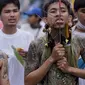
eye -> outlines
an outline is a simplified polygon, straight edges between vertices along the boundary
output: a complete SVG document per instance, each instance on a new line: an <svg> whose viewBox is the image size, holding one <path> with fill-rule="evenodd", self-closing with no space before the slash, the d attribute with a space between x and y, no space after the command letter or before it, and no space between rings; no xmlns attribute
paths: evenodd
<svg viewBox="0 0 85 85"><path fill-rule="evenodd" d="M56 10L53 9L48 12L50 13L56 13Z"/></svg>
<svg viewBox="0 0 85 85"><path fill-rule="evenodd" d="M66 9L61 9L61 12L66 12Z"/></svg>
<svg viewBox="0 0 85 85"><path fill-rule="evenodd" d="M10 10L5 10L4 13L10 13Z"/></svg>
<svg viewBox="0 0 85 85"><path fill-rule="evenodd" d="M18 12L19 10L18 9L14 9L13 12Z"/></svg>

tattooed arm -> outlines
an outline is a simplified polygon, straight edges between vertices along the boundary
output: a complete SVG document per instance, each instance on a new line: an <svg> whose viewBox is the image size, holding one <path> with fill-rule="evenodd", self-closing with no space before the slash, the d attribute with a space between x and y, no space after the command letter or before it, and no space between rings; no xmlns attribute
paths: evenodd
<svg viewBox="0 0 85 85"><path fill-rule="evenodd" d="M8 58L6 54L0 51L0 85L11 85L9 84L8 75Z"/></svg>

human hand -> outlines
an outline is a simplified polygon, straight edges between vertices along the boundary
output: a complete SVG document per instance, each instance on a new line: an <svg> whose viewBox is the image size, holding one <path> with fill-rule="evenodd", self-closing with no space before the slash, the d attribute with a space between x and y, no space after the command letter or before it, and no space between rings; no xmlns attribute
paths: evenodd
<svg viewBox="0 0 85 85"><path fill-rule="evenodd" d="M59 44L55 44L57 45L53 48L51 56L50 56L53 61L53 62L57 62L56 61L61 59L61 58L65 56L65 49L62 44L58 43Z"/></svg>
<svg viewBox="0 0 85 85"><path fill-rule="evenodd" d="M58 63L56 63L58 68L62 71L66 73L69 73L71 69L71 65L70 67L67 61L66 57L64 57L60 60L56 62Z"/></svg>

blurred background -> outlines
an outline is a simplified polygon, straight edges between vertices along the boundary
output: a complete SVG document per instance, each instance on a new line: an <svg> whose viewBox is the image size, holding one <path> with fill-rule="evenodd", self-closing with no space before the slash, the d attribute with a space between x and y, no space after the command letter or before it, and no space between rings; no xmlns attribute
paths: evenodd
<svg viewBox="0 0 85 85"><path fill-rule="evenodd" d="M20 19L18 25L24 24L26 20L28 17L28 15L24 13L27 12L35 8L41 8L42 9L44 3L48 2L50 0L19 0L20 2L20 8L21 6L20 11L21 14ZM69 0L70 4L71 3L73 9L73 6L74 0ZM0 28L4 27L3 26L2 22L1 21L0 19Z"/></svg>

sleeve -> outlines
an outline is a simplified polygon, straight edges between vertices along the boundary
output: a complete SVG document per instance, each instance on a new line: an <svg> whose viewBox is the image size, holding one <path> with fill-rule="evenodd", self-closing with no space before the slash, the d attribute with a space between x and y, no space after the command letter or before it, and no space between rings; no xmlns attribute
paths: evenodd
<svg viewBox="0 0 85 85"><path fill-rule="evenodd" d="M9 84L8 73L8 56L4 53L0 51L0 85L11 85Z"/></svg>
<svg viewBox="0 0 85 85"><path fill-rule="evenodd" d="M38 43L32 42L29 47L28 53L26 58L25 59L25 75L26 75L33 71L34 70L36 70L39 66L40 63L38 62L40 62L39 59L40 61L39 57L37 49L38 49L37 44Z"/></svg>
<svg viewBox="0 0 85 85"><path fill-rule="evenodd" d="M77 36L76 35L72 37L72 44L71 42L72 46L72 49L74 53L74 54L78 59L80 56L80 51L81 49L79 40Z"/></svg>

